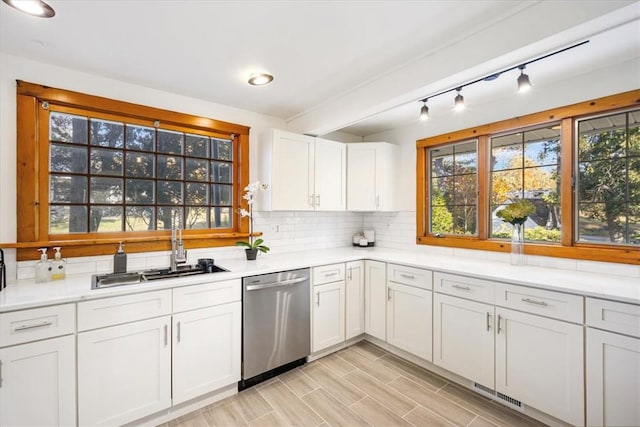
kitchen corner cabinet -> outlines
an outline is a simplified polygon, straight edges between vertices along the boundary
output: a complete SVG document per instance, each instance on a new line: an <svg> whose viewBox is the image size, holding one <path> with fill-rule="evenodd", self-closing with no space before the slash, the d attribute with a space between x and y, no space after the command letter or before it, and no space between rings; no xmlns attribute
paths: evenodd
<svg viewBox="0 0 640 427"><path fill-rule="evenodd" d="M345 315L345 339L348 340L364 333L365 331L364 321L365 317L365 277L364 268L365 262L361 260L346 263L346 276L345 299L346 306Z"/></svg>
<svg viewBox="0 0 640 427"><path fill-rule="evenodd" d="M640 352L640 306L591 298L587 298L586 370L587 426L640 426Z"/></svg>
<svg viewBox="0 0 640 427"><path fill-rule="evenodd" d="M386 341L386 301L387 297L386 286L386 263L377 261L365 260L365 333L381 340Z"/></svg>
<svg viewBox="0 0 640 427"><path fill-rule="evenodd" d="M347 209L351 211L391 211L398 210L397 194L399 193L399 182L398 178L399 168L399 146L383 142L372 142L370 143L347 143Z"/></svg>
<svg viewBox="0 0 640 427"><path fill-rule="evenodd" d="M312 354L345 341L345 263L314 267L312 273L313 280L312 297L312 337L311 341Z"/></svg>
<svg viewBox="0 0 640 427"><path fill-rule="evenodd" d="M346 163L347 159L346 144L273 129L271 129L261 135L259 143L259 175L262 182L270 186L260 194L259 204L260 210L325 211L338 211L346 209Z"/></svg>
<svg viewBox="0 0 640 427"><path fill-rule="evenodd" d="M4 313L0 313L0 346L5 347L0 349L0 426L28 425L39 426L74 426L76 422L76 374L75 357L76 353L75 336L75 304L59 305Z"/></svg>

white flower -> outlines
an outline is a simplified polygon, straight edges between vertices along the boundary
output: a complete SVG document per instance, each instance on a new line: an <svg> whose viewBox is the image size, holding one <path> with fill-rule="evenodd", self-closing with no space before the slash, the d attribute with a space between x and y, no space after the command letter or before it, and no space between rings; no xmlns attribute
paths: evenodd
<svg viewBox="0 0 640 427"><path fill-rule="evenodd" d="M250 212L242 208L241 210L240 208L240 213L241 217L249 217L250 219L251 215Z"/></svg>

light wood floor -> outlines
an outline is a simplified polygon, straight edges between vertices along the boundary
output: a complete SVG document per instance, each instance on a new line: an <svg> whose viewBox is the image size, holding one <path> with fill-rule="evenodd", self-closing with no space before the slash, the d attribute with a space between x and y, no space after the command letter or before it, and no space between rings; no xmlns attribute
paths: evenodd
<svg viewBox="0 0 640 427"><path fill-rule="evenodd" d="M452 426L488 427L499 426L542 426L537 421L448 382L444 379L366 342L361 342L353 346L310 363L209 406L168 423L163 427L186 426L261 426Z"/></svg>

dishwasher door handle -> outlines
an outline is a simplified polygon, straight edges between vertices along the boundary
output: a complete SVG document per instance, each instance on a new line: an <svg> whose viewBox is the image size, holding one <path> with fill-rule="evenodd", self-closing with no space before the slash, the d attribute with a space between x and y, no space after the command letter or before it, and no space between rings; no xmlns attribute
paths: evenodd
<svg viewBox="0 0 640 427"><path fill-rule="evenodd" d="M307 277L302 277L300 278L292 279L280 281L265 283L266 284L249 285L244 288L248 291L257 290L291 285L309 280Z"/></svg>

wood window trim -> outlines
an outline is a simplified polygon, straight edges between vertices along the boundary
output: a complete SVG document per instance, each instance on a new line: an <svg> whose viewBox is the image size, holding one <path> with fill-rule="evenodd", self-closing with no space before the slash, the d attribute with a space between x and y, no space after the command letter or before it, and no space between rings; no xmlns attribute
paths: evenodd
<svg viewBox="0 0 640 427"><path fill-rule="evenodd" d="M416 243L433 246L506 252L510 252L510 243L506 241L490 240L488 236L489 221L488 217L489 177L486 168L488 164L488 143L491 135L560 121L562 130L561 145L561 219L563 224L572 224L562 228L560 244L526 243L525 254L585 260L612 262L640 265L640 248L626 246L574 243L575 209L575 195L572 182L575 166L575 153L574 144L575 120L595 114L604 113L640 105L640 89L622 93L484 125L422 139L416 141ZM429 233L429 210L428 159L428 149L440 145L447 144L471 139L478 139L478 187L479 191L478 204L478 236L453 236L437 237Z"/></svg>
<svg viewBox="0 0 640 427"><path fill-rule="evenodd" d="M39 254L33 248L63 246L65 257L113 254L119 241L127 242L127 253L170 250L170 231L162 230L142 232L88 233L77 236L73 234L49 235L47 226L48 196L48 136L44 135L39 124L39 110L43 102L70 108L79 108L102 114L114 114L134 120L158 120L163 124L223 135L235 135L233 182L236 183L233 196L233 228L219 231L213 229L197 230L185 230L183 237L187 248L228 246L249 235L248 221L242 220L239 214L239 207L249 208L242 198L245 186L249 184L249 127L217 120L140 105L26 82L17 80L17 215L19 219L17 227L17 243L0 246L17 248L18 261L37 259Z"/></svg>

